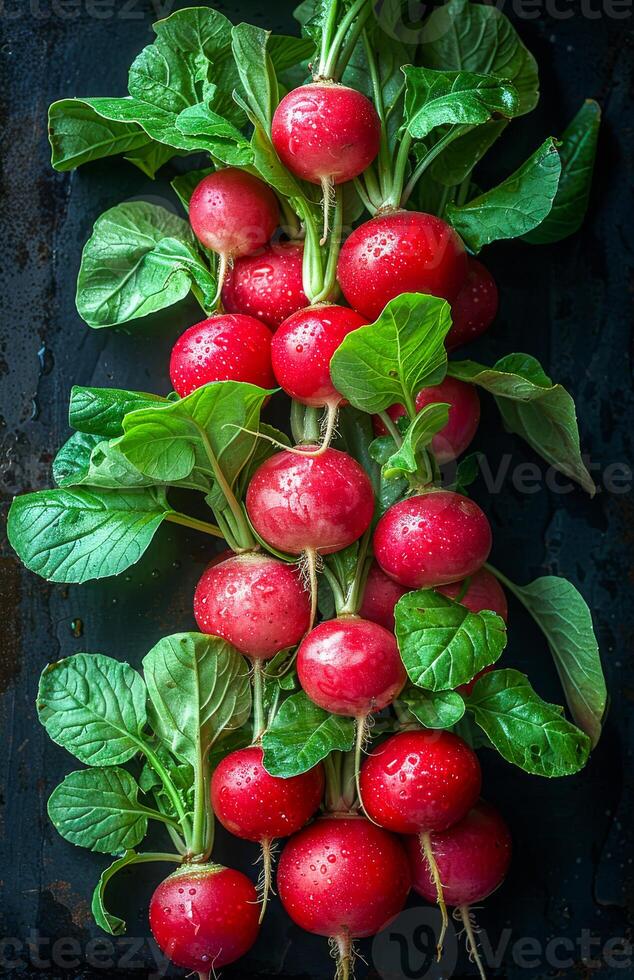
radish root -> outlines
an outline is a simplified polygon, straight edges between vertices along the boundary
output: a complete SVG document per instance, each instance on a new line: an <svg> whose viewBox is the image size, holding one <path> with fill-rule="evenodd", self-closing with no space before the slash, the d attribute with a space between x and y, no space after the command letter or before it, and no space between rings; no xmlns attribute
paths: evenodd
<svg viewBox="0 0 634 980"><path fill-rule="evenodd" d="M321 178L321 184L323 196L323 230L322 237L320 241L321 246L325 245L328 239L330 228L330 211L333 205L334 197L334 182L331 176Z"/></svg>
<svg viewBox="0 0 634 980"><path fill-rule="evenodd" d="M427 863L431 877L436 889L436 893L437 903L441 912L442 920L441 932L438 938L437 947L437 959L439 962L442 956L444 941L448 926L448 917L446 905L444 898L443 887L438 867L434 856L430 833L426 832L420 834L419 839L423 854Z"/></svg>
<svg viewBox="0 0 634 980"><path fill-rule="evenodd" d="M305 585L309 588L311 600L311 609L308 633L312 630L317 615L318 599L318 583L317 574L321 566L322 560L318 553L312 549L306 549L300 561L300 570Z"/></svg>
<svg viewBox="0 0 634 980"><path fill-rule="evenodd" d="M354 975L354 962L356 955L349 933L346 932L336 937L332 937L329 941L331 948L331 955L337 960L337 966L335 976L335 980L350 980Z"/></svg>
<svg viewBox="0 0 634 980"><path fill-rule="evenodd" d="M462 922L466 939L466 943L470 961L474 963L477 967L481 980L487 980L483 964L479 953L476 935L478 931L476 924L474 915L469 905L462 905L454 910L454 917Z"/></svg>
<svg viewBox="0 0 634 980"><path fill-rule="evenodd" d="M275 853L275 844L269 839L264 839L261 843L261 852L259 860L262 860L262 869L259 878L257 888L261 903L261 907L259 923L263 921L266 911L269 895L274 894L272 883L272 866Z"/></svg>

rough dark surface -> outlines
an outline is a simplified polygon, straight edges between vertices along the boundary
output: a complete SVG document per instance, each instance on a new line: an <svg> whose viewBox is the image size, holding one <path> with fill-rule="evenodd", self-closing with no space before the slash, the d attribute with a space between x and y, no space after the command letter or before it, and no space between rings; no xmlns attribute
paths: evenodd
<svg viewBox="0 0 634 980"><path fill-rule="evenodd" d="M51 458L67 434L66 409L72 383L168 391L167 359L171 341L197 314L185 305L131 331L89 331L74 310L74 287L81 247L102 210L126 199L173 200L166 181L151 182L122 160L93 164L72 175L53 174L48 163L46 105L66 95L124 94L127 65L144 44L151 42L151 21L175 8L145 1L6 0L0 8L3 32L1 82L4 113L0 360L2 512L16 493L49 486ZM634 510L631 494L602 492L592 501L580 491L521 493L509 476L498 494L478 489L495 527L494 562L520 583L544 572L562 573L576 582L593 608L612 699L605 735L585 772L574 778L549 782L523 775L489 753L483 757L486 796L501 806L513 829L517 852L507 885L477 915L494 950L502 943L499 961L489 974L504 977L626 977L634 970L618 939L632 937L632 845L631 704L634 694L631 654L634 637L632 609ZM159 636L193 626L190 595L210 553L207 542L172 527L163 531L160 542L126 577L80 587L51 586L22 569L5 541L0 552L0 668L2 871L1 975L86 978L163 976L148 938L146 906L159 872L124 873L112 891L112 906L127 916L131 939L105 940L89 916L90 893L105 861L62 841L47 822L45 806L50 791L73 766L72 758L50 742L34 717L37 678L45 663L82 650L102 652L137 663ZM512 128L492 163L491 176L505 175L548 133L558 134L586 96L599 98L605 117L590 215L582 232L561 245L543 249L513 244L491 247L485 255L501 286L502 303L497 325L476 353L482 361L515 350L527 350L576 395L583 446L601 475L610 464L632 461L631 293L634 237L632 215L632 6L596 2L585 6L529 4L511 15L541 65L543 96L537 112ZM330 977L333 972L325 941L292 928L275 900L256 948L228 977ZM450 976L452 967L427 971L408 917L398 922L379 950L366 943L357 975L373 977ZM542 696L561 701L557 678L541 635L514 603L507 661L529 672ZM505 451L512 453L512 467L533 458L525 446L502 434L493 408L487 406L480 443L494 469ZM291 2L260 3L218 4L229 16L292 32ZM256 852L220 835L218 856L252 874ZM473 976L476 970L461 953L454 976ZM545 949L557 936L570 945ZM410 950L401 960L399 933Z"/></svg>

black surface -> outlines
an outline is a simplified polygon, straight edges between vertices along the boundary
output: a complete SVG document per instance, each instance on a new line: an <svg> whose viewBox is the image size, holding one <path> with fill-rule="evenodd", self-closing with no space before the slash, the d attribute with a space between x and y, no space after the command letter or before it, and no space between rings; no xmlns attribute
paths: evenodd
<svg viewBox="0 0 634 980"><path fill-rule="evenodd" d="M166 391L169 343L197 314L185 305L131 331L89 331L74 310L74 287L81 249L97 216L110 205L138 197L175 203L164 180L154 184L122 160L95 163L71 175L54 175L48 164L46 105L60 96L124 94L127 65L151 36L151 22L171 9L144 0L8 1L0 5L3 33L1 86L5 117L2 225L0 372L3 515L13 494L50 485L50 459L67 434L66 409L72 383ZM634 637L632 609L634 510L631 494L603 492L592 502L581 492L520 494L509 478L499 493L478 492L495 525L494 562L519 582L544 572L562 573L577 583L594 610L612 701L605 734L586 771L575 778L550 782L524 775L485 753L485 794L502 808L513 828L517 852L509 881L478 916L495 948L500 938L509 943L494 976L624 978L634 967L606 959L605 943L631 935L632 890L631 653ZM21 569L5 542L1 548L1 692L2 936L16 938L23 967L12 961L6 941L0 950L0 976L159 976L147 941L146 902L157 877L150 871L122 877L113 890L112 906L126 913L132 938L90 946L101 934L91 921L88 899L105 860L64 843L46 820L46 798L74 761L49 741L34 717L37 678L45 662L86 649L125 658L135 664L163 634L192 627L191 594L210 552L206 541L170 526L142 562L125 577L80 587L51 586ZM590 216L583 231L568 242L544 249L509 243L488 249L485 258L500 283L502 302L497 325L477 349L481 361L518 349L531 352L576 395L583 446L601 474L611 464L632 461L631 293L634 236L632 206L632 7L586 2L584 10L561 1L559 5L526 4L511 14L540 63L543 95L538 112L513 126L491 168L503 176L549 133L559 133L586 95L600 99L605 118ZM330 977L333 969L323 939L298 934L274 902L254 951L226 976ZM507 661L529 672L542 696L562 700L542 636L514 603ZM538 953L531 969L517 963L517 942L528 937L543 946L555 936L578 944L585 930L600 941L590 949L595 965L584 964L579 944L566 965ZM292 31L291 4L243 2L217 5L236 22L244 18L277 30ZM487 407L479 442L493 466L508 451L514 464L535 460L525 446L502 434L494 411ZM219 837L218 856L251 873L256 851ZM378 977L376 950L367 945L357 975ZM423 976L413 948L413 968L396 966L393 976ZM49 944L29 954L24 944L37 933ZM475 968L462 956L454 976L472 976ZM70 625L78 619L84 630L78 638Z"/></svg>

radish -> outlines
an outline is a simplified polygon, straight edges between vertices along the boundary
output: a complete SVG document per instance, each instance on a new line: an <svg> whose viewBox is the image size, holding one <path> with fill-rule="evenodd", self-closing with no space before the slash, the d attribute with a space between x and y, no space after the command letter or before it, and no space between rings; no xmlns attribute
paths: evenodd
<svg viewBox="0 0 634 980"><path fill-rule="evenodd" d="M400 584L411 589L430 588L456 581L473 574L485 563L491 549L492 537L489 522L479 506L470 499L452 491L431 490L399 502L388 509L378 522L375 532L373 546L376 559L385 573Z"/></svg>
<svg viewBox="0 0 634 980"><path fill-rule="evenodd" d="M226 168L207 175L196 187L191 197L189 207L189 219L194 234L205 247L220 255L218 295L220 294L227 270L235 258L250 254L269 242L279 223L279 206L275 194L265 183L245 171L235 168Z"/></svg>
<svg viewBox="0 0 634 980"><path fill-rule="evenodd" d="M199 973L200 980L207 980L219 968L235 961L247 952L255 942L259 929L259 915L257 894L254 885L243 873L214 864L197 864L182 867L167 878L156 888L150 903L149 916L151 929L157 943L163 952L176 966Z"/></svg>
<svg viewBox="0 0 634 980"><path fill-rule="evenodd" d="M306 306L308 301L303 288L303 244L291 242L279 243L269 245L255 254L238 258L227 274L222 292L223 306L227 312L251 315L264 322L273 330L292 314Z"/></svg>
<svg viewBox="0 0 634 980"><path fill-rule="evenodd" d="M273 777L263 768L263 750L257 745L231 752L214 770L211 783L211 801L214 812L223 826L237 837L259 843L262 850L264 873L262 906L260 921L263 917L271 884L271 845L275 839L296 833L305 825L319 807L324 792L325 780L323 767L319 765L304 773L290 778Z"/></svg>
<svg viewBox="0 0 634 980"><path fill-rule="evenodd" d="M403 293L412 292L426 293L451 301L455 299L464 283L467 273L467 259L463 244L454 230L445 222L434 216L420 212L396 211L377 216L356 229L343 245L338 262L338 279L346 299L360 314L372 321L376 320L388 302Z"/></svg>
<svg viewBox="0 0 634 980"><path fill-rule="evenodd" d="M392 580L385 574L377 563L373 562L367 577L363 598L359 613L362 618L376 623L393 632L395 624L394 607L398 601L408 590Z"/></svg>
<svg viewBox="0 0 634 980"><path fill-rule="evenodd" d="M482 263L469 257L466 280L452 303L452 326L445 340L447 350L453 350L475 339L487 330L496 316L498 308L498 292L496 284L491 274Z"/></svg>
<svg viewBox="0 0 634 980"><path fill-rule="evenodd" d="M278 383L290 397L306 406L327 409L327 423L320 453L327 448L333 433L338 407L345 402L334 387L330 374L330 361L334 353L346 336L367 322L353 310L338 305L324 304L309 307L294 314L283 323L274 335L271 346L272 368Z"/></svg>
<svg viewBox="0 0 634 980"><path fill-rule="evenodd" d="M284 908L294 923L311 933L329 937L336 946L338 959L337 976L340 980L349 980L353 954L352 940L373 935L385 926L404 906L410 887L410 871L403 847L397 838L358 815L336 814L319 819L290 839L281 854L277 876L279 895Z"/></svg>
<svg viewBox="0 0 634 980"><path fill-rule="evenodd" d="M176 342L172 350L170 362L170 376L173 387L180 397L184 397L208 382L227 380L246 382L265 388L274 388L276 384L271 365L270 347L272 334L268 327L260 321L250 316L234 314L226 314L213 316L187 329Z"/></svg>
<svg viewBox="0 0 634 980"><path fill-rule="evenodd" d="M418 393L415 404L417 412L431 403L445 403L449 405L448 422L432 439L431 448L440 466L453 461L467 449L476 433L480 418L480 401L474 386L448 376L438 385L425 388ZM389 416L395 421L407 413L403 405L397 404L387 409ZM373 420L375 435L382 436L387 435L387 429L379 416L374 416Z"/></svg>
<svg viewBox="0 0 634 980"><path fill-rule="evenodd" d="M470 906L485 899L500 886L506 875L510 864L512 848L511 835L505 822L494 806L480 800L461 821L445 831L433 834L433 850L447 904L456 906L465 928L469 952L476 962L483 980L485 975L477 949ZM428 901L435 901L435 886L420 848L417 838L409 838L406 843L416 891Z"/></svg>
<svg viewBox="0 0 634 980"><path fill-rule="evenodd" d="M222 637L250 658L265 660L284 649L296 646L307 631L310 623L310 597L302 583L298 569L270 556L256 553L249 553L229 558L206 569L197 586L194 598L194 613L200 632Z"/></svg>
<svg viewBox="0 0 634 980"><path fill-rule="evenodd" d="M442 875L437 869L431 837L432 832L445 830L463 818L479 797L481 786L481 770L477 756L464 740L447 731L418 730L402 732L387 739L370 754L362 767L360 777L360 796L366 813L373 821L386 829L397 833L418 835L419 846L429 867L435 886L434 897L440 907L443 918L443 930L438 942L439 955L448 922L447 918Z"/></svg>

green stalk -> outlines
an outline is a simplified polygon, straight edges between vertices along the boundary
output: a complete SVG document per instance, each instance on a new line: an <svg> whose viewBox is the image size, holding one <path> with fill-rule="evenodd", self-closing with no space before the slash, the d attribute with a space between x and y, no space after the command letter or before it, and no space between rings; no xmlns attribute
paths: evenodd
<svg viewBox="0 0 634 980"><path fill-rule="evenodd" d="M397 208L401 206L402 202L403 187L412 143L412 138L408 131L404 132L399 146L391 182L390 190L383 203L383 207Z"/></svg>
<svg viewBox="0 0 634 980"><path fill-rule="evenodd" d="M327 756L323 763L325 772L326 786L326 794L325 799L326 809L330 812L336 812L342 809L342 787L341 783L342 769L342 756L340 752L334 752Z"/></svg>
<svg viewBox="0 0 634 980"><path fill-rule="evenodd" d="M193 828L190 846L191 858L198 860L206 860L205 847L207 836L207 812L210 806L205 768L206 768L204 755L199 737L197 756L194 768L194 811Z"/></svg>
<svg viewBox="0 0 634 980"><path fill-rule="evenodd" d="M217 461L212 447L206 432L201 426L196 426L212 469L214 477L227 503L235 523L237 540L241 550L252 550L256 548L256 542L252 534L241 506L228 483Z"/></svg>
<svg viewBox="0 0 634 980"><path fill-rule="evenodd" d="M334 220L330 235L326 270L321 290L313 297L313 303L325 302L331 298L331 294L336 285L337 262L342 242L343 214L343 190L339 184L335 189L335 199Z"/></svg>
<svg viewBox="0 0 634 980"><path fill-rule="evenodd" d="M323 77L335 80L340 78L347 65L364 25L373 9L369 0L356 0L346 15L342 20L333 39L323 73ZM347 38L349 30L351 35Z"/></svg>
<svg viewBox="0 0 634 980"><path fill-rule="evenodd" d="M333 593L335 608L338 614L345 604L345 597L337 578L327 564L325 562L322 571Z"/></svg>
<svg viewBox="0 0 634 980"><path fill-rule="evenodd" d="M206 533L215 537L223 539L224 535L221 529L217 526L209 523L178 512L171 512L166 515L166 520L176 524Z"/></svg>
<svg viewBox="0 0 634 980"><path fill-rule="evenodd" d="M253 663L253 743L258 744L261 740L263 734L266 728L266 724L264 716L264 680L263 676L262 663L259 659L255 659Z"/></svg>
<svg viewBox="0 0 634 980"><path fill-rule="evenodd" d="M400 430L386 411L382 411L377 413L379 417L399 448L403 444L403 439Z"/></svg>
<svg viewBox="0 0 634 980"><path fill-rule="evenodd" d="M392 154L390 150L382 88L376 59L365 28L362 32L362 39L370 73L375 107L381 123L381 134L378 158L378 170L382 201L389 193L392 165Z"/></svg>
<svg viewBox="0 0 634 980"><path fill-rule="evenodd" d="M375 215L379 205L375 204L375 202L371 201L369 196L366 192L363 182L360 178L354 178L353 183L358 194L367 211L373 216Z"/></svg>
<svg viewBox="0 0 634 980"><path fill-rule="evenodd" d="M322 33L320 56L316 78L324 77L328 58L328 55L332 40L332 36L335 29L339 5L338 0L331 0L330 7L324 26Z"/></svg>
<svg viewBox="0 0 634 980"><path fill-rule="evenodd" d="M315 302L314 297L323 289L323 274L322 255L320 243L320 236L317 230L310 208L302 205L304 223L306 234L305 239L303 261L303 287L310 304Z"/></svg>
<svg viewBox="0 0 634 980"><path fill-rule="evenodd" d="M190 823L179 794L174 785L169 774L152 748L149 745L139 738L138 743L141 750L146 757L149 763L162 781L166 793L175 810L178 815L181 828L187 844L189 845L190 841Z"/></svg>
<svg viewBox="0 0 634 980"><path fill-rule="evenodd" d="M459 125L454 125L447 132L426 154L415 169L410 178L401 196L400 205L403 207L408 200L416 186L421 176L434 160L446 147L450 143L466 128L472 128Z"/></svg>
<svg viewBox="0 0 634 980"><path fill-rule="evenodd" d="M357 615L361 604L364 590L371 563L367 555L371 534L371 528L368 528L362 538L360 543L357 564L353 581L342 607L337 609L338 615Z"/></svg>

